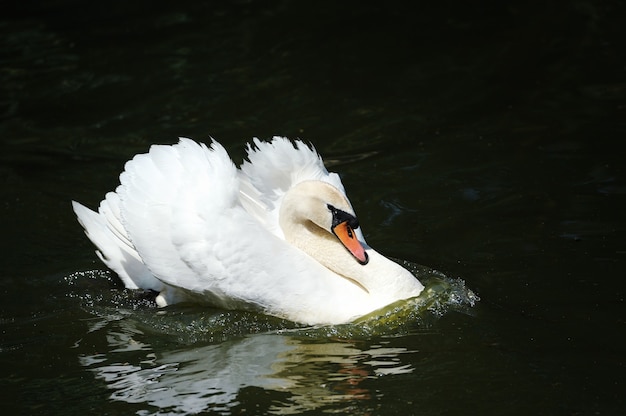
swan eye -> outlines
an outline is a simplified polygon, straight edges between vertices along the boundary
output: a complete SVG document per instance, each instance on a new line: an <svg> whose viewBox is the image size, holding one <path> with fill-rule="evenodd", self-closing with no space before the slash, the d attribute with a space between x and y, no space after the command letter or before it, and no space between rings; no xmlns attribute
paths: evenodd
<svg viewBox="0 0 626 416"><path fill-rule="evenodd" d="M357 218L353 215L335 207L327 203L327 207L332 214L332 222L331 229L342 223L347 222L351 229L355 229L359 228L359 222Z"/></svg>

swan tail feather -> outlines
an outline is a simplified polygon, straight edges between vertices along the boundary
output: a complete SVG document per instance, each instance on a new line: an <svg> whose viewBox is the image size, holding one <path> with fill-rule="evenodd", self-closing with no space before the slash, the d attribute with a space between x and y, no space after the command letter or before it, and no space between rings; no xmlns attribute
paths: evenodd
<svg viewBox="0 0 626 416"><path fill-rule="evenodd" d="M98 213L73 200L72 207L87 236L97 248L96 253L99 258L105 265L118 274L125 286L130 289L136 289L141 288L159 291L163 289L163 284L155 278L143 262L126 234L119 217L119 196L111 191L101 203Z"/></svg>

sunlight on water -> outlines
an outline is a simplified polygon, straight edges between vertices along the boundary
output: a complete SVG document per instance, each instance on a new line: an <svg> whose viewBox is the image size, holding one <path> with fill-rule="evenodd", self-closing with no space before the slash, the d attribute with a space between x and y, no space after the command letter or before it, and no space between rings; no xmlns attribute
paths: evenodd
<svg viewBox="0 0 626 416"><path fill-rule="evenodd" d="M450 310L468 313L478 298L461 280L448 278L433 270L405 262L404 266L410 269L427 287L418 298L396 303L347 325L310 327L257 313L219 310L193 305L183 305L159 309L145 292L124 290L110 272L98 271L77 272L65 278L69 288L68 297L76 299L93 318L86 320L86 332L74 345L80 364L90 371L111 390L111 400L143 405L140 415L179 414L197 413L208 410L217 413L231 413L240 402L238 398L246 389L259 388L273 395L265 412L273 414L294 414L309 410L333 409L349 411L356 401L365 403L378 393L369 387L368 380L414 373L415 351L392 345L389 338L425 327Z"/></svg>

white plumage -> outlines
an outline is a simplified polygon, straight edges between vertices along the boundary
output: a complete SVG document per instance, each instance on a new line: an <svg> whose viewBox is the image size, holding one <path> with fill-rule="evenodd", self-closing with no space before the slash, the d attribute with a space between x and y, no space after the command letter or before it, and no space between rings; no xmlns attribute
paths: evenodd
<svg viewBox="0 0 626 416"><path fill-rule="evenodd" d="M210 147L182 138L175 146L153 145L147 154L139 154L126 164L116 191L108 193L96 213L73 201L74 210L91 241L97 246L100 259L120 276L126 287L148 289L158 291L157 303L161 306L187 300L207 302L214 306L232 309L250 309L308 324L335 324L347 322L394 302L419 295L423 287L411 273L367 246L339 176L326 170L317 152L301 142L275 137L269 143L256 140L248 148L248 159L237 169L222 146L213 140Z"/></svg>

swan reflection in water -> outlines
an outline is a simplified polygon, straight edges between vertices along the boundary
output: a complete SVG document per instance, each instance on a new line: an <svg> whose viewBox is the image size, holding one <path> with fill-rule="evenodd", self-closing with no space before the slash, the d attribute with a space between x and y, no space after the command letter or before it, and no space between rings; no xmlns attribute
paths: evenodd
<svg viewBox="0 0 626 416"><path fill-rule="evenodd" d="M386 375L411 373L413 369L402 357L416 352L380 344L358 347L359 343L342 340L330 341L276 333L253 334L215 344L160 351L140 339L146 338L131 320L123 319L106 323L99 321L94 327L92 333L105 331L109 352L80 355L80 362L106 384L113 391L110 398L119 401L144 404L154 408L150 414L185 414L206 411L229 412L232 407L240 404L238 397L244 388L253 387L284 394L275 395L267 410L271 413L291 414L331 405L334 409L342 402L349 404L355 401L372 399L372 394L365 380Z"/></svg>

